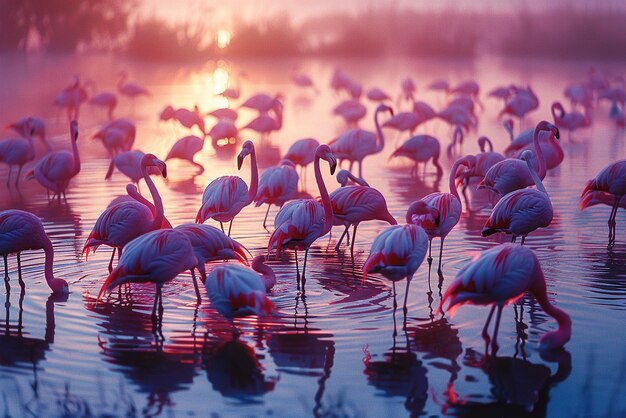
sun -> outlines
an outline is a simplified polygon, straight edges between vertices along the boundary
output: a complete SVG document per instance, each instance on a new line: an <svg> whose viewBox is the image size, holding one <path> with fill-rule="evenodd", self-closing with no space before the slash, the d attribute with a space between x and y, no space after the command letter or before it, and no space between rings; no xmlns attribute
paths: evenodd
<svg viewBox="0 0 626 418"><path fill-rule="evenodd" d="M217 45L219 49L223 49L227 47L230 43L232 35L232 33L228 30L224 29L220 29L217 33Z"/></svg>

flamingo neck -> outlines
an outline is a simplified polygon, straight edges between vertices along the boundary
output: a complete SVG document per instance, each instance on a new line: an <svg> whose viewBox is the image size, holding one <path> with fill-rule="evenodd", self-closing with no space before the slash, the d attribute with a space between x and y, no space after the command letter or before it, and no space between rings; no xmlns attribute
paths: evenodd
<svg viewBox="0 0 626 418"><path fill-rule="evenodd" d="M568 314L550 303L547 296L545 281L542 274L531 290L531 292L545 313L553 317L557 321L558 329L547 334L542 337L542 341L547 335L553 335L555 343L553 347L547 347L550 348L562 347L571 338L571 319Z"/></svg>
<svg viewBox="0 0 626 418"><path fill-rule="evenodd" d="M538 164L538 169L537 173L540 179L541 178L545 177L547 169L545 160L543 152L539 143L539 134L540 130L536 128L533 135L533 142L535 154L537 156Z"/></svg>
<svg viewBox="0 0 626 418"><path fill-rule="evenodd" d="M383 132L381 127L379 121L378 117L381 110L377 110L374 116L375 125L378 137L378 140L376 148L376 152L379 152L383 150L385 142Z"/></svg>
<svg viewBox="0 0 626 418"><path fill-rule="evenodd" d="M142 165L142 171L143 177L149 189L154 202L155 210L154 216L152 224L152 230L156 230L160 228L163 222L164 216L164 209L162 200L154 183L148 174L146 165Z"/></svg>
<svg viewBox="0 0 626 418"><path fill-rule="evenodd" d="M316 155L314 162L314 170L316 182L318 186L324 210L325 221L320 236L324 235L331 230L333 223L333 214L331 202L325 185L323 179L320 168L320 157Z"/></svg>
<svg viewBox="0 0 626 418"><path fill-rule="evenodd" d="M537 189L547 194L547 191L544 186L541 180L538 176L529 158L526 161L527 166L529 170L531 177L536 185Z"/></svg>
<svg viewBox="0 0 626 418"><path fill-rule="evenodd" d="M485 137L485 139L484 140L487 146L488 150L488 152L493 152L494 148L492 143L490 139Z"/></svg>
<svg viewBox="0 0 626 418"><path fill-rule="evenodd" d="M457 160L454 164L451 169L449 180L449 185L450 193L454 196L460 201L461 200L455 185L455 178L459 165L464 164L464 165L468 165L468 164L465 158L464 158Z"/></svg>
<svg viewBox="0 0 626 418"><path fill-rule="evenodd" d="M250 156L251 158L251 176L250 185L247 197L249 203L253 201L257 194L258 188L258 171L256 155L255 149L252 149Z"/></svg>
<svg viewBox="0 0 626 418"><path fill-rule="evenodd" d="M134 190L127 191L128 195L135 200L140 203L148 207L153 215L154 217L156 214L156 210L155 205L150 202L142 195L136 190L138 189L132 189Z"/></svg>
<svg viewBox="0 0 626 418"><path fill-rule="evenodd" d="M552 104L551 108L551 112L555 123L563 118L565 112L563 107L562 107L561 103L557 102L556 102ZM556 114L558 110L559 114Z"/></svg>
<svg viewBox="0 0 626 418"><path fill-rule="evenodd" d="M264 264L264 257L256 257L254 258L251 266L253 270L260 274L262 278L267 291L272 288L276 282L276 277L273 269L268 266Z"/></svg>
<svg viewBox="0 0 626 418"><path fill-rule="evenodd" d="M80 172L81 164L77 141L75 138L72 138L72 148L74 160L74 175L78 174Z"/></svg>

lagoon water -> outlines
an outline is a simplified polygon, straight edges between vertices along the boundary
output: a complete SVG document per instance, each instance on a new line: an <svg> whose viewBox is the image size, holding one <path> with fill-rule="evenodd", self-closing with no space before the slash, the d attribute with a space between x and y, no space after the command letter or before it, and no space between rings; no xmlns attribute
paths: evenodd
<svg viewBox="0 0 626 418"><path fill-rule="evenodd" d="M480 231L489 213L484 196L472 196L473 211L466 210L445 243L443 285L424 263L411 283L406 331L401 330L402 310L395 313L399 334L393 338L393 297L391 283L374 273L363 282L360 270L375 236L387 226L380 221L361 224L352 261L349 252L332 250L341 230L315 241L309 256L306 300L296 297L294 253L269 261L279 279L270 296L281 314L265 319L253 317L234 319L241 336L234 339L230 323L213 309L206 296L198 307L188 272L164 287L163 339L152 334L150 318L154 286L134 285L96 304L95 297L106 275L110 250L103 247L86 260L81 249L98 216L112 198L123 194L127 179L117 171L108 182L103 179L110 162L106 150L89 136L104 122L104 111L85 105L81 108L79 146L83 168L68 188L68 204L47 204L46 191L35 182L22 182L19 193L0 184L0 209L17 208L33 212L42 219L55 248L55 274L69 281L72 293L66 299L51 296L43 278L42 251L22 253L25 293L18 286L15 257L9 257L9 285L0 289L0 409L7 416L111 415L116 416L486 416L617 417L626 415L626 347L623 330L626 316L626 215L617 213L617 245L607 247L608 206L579 211L578 199L586 181L607 164L626 155L626 136L608 120L609 105L601 103L594 111L592 128L560 137L566 156L562 165L548 173L544 181L556 213L550 227L531 234L526 244L536 251L546 275L550 299L573 317L573 335L565 350L545 356L536 349L539 337L557 325L529 296L503 312L497 357L485 361L481 331L488 309L464 306L452 317L435 314L443 293L457 272L482 250L508 239L504 237L481 238ZM256 141L261 169L274 165L294 140L310 136L326 143L345 129L345 123L330 111L340 100L328 86L334 68L342 68L367 88L378 86L397 96L401 79L410 75L418 86L418 98L441 108L445 98L425 86L438 77L454 83L473 78L480 83L483 104L478 130L467 135L462 152L477 153L476 137L487 134L501 151L509 140L496 116L502 104L485 93L495 86L512 83L533 85L542 105L524 121L526 129L541 119L550 119L549 107L569 83L585 79L590 62L482 58L474 61L394 59L213 62L191 65L138 62L107 55L67 56L1 56L0 124L31 114L45 119L54 149L69 149L69 130L65 115L51 105L56 93L71 82L74 74L93 81L97 90L114 90L118 72L124 70L153 93L133 102L121 97L115 116L135 118L138 128L135 147L163 158L176 139L188 134L185 129L157 119L166 104L209 111L229 104L214 93L240 82L242 99L260 91L285 94L284 128L261 146L256 132L241 130L240 137ZM194 221L204 187L216 176L236 173L235 152L216 152L208 143L196 158L207 170L202 174L184 160L168 162L168 179L153 178L164 200L166 215L173 225ZM386 145L381 155L364 159L364 178L385 195L391 213L401 222L409 202L437 190L447 191L448 173L453 160L443 156L444 178L439 182L431 172L412 179L408 161L387 161L388 154L406 138L385 130ZM246 207L234 221L232 235L255 255L264 253L269 235L261 225L266 208ZM295 65L312 76L320 88L320 94L302 90L289 82ZM435 135L445 148L451 139L451 128L436 120L419 131ZM626 63L599 63L595 68L612 75L625 74ZM367 103L369 113L360 126L373 130L373 103ZM241 127L256 115L242 108L237 124ZM310 166L305 191L317 195ZM323 165L324 177L331 190L338 186ZM249 182L249 162L238 174ZM397 286L399 303L404 296L404 281ZM0 179L6 178L6 165L1 165ZM45 151L38 143L37 157ZM13 136L5 130L0 138Z"/></svg>

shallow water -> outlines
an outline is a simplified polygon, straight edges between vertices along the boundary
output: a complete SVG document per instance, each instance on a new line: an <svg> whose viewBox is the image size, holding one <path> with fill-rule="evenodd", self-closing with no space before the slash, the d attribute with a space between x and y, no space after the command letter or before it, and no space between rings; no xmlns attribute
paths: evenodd
<svg viewBox="0 0 626 418"><path fill-rule="evenodd" d="M120 415L273 416L341 415L366 416L450 415L615 416L626 415L626 350L623 333L626 304L626 242L619 233L616 246L607 248L607 206L579 212L578 199L585 182L607 164L624 156L624 134L608 121L606 104L597 107L592 128L561 137L567 159L544 179L556 212L551 227L532 233L526 244L537 252L547 278L550 299L573 317L573 337L561 353L542 357L536 347L541 335L557 326L529 296L503 312L497 359L481 363L484 344L480 334L488 309L465 306L452 318L434 315L442 294L458 270L481 251L507 239L479 236L489 209L466 212L445 242L443 285L422 266L411 283L406 333L401 330L402 312L397 312L398 336L393 339L393 295L390 282L375 274L362 281L360 272L373 238L387 225L378 221L360 225L353 260L346 251L332 251L340 229L313 244L309 257L306 301L297 298L293 252L270 262L279 279L270 296L281 314L265 320L251 317L234 320L242 335L233 341L230 323L213 309L206 297L198 307L188 272L164 287L163 340L151 333L152 285L134 285L97 304L94 297L106 275L110 250L102 248L87 260L80 253L95 220L112 198L124 194L127 179L117 171L110 181L103 180L109 161L101 143L88 139L104 120L104 111L86 105L81 109L79 145L83 168L68 190L68 204L48 204L45 191L35 182L22 182L20 193L0 185L0 209L21 208L41 216L55 249L55 274L70 281L71 293L66 300L51 296L43 278L42 252L34 251L22 253L25 293L19 291L15 258L10 256L10 286L0 291L6 307L0 310L0 409L10 416L55 416L65 412ZM549 106L568 83L584 79L589 62L506 61L491 58L473 61L421 61L395 60L209 63L192 67L133 62L110 56L61 57L39 56L25 57L3 56L0 71L0 122L4 124L30 113L45 118L54 148L70 148L66 117L50 104L57 92L71 82L74 72L95 81L99 89L114 90L117 72L123 69L153 92L149 99L121 100L115 115L136 118L138 126L136 148L164 157L175 140L187 132L157 119L164 105L192 107L195 102L205 112L227 104L213 95L242 70L248 74L242 81L242 98L259 91L283 92L286 98L284 128L258 150L261 169L275 164L293 141L310 135L325 143L345 130L345 124L329 111L339 100L328 87L333 68L340 66L366 87L379 86L396 96L402 78L410 74L418 85L418 98L440 107L444 98L424 88L435 77L457 82L473 77L482 85L484 107L478 131L465 138L464 153L477 153L476 137L486 133L501 151L509 140L496 117L501 103L485 97L488 89L507 83L531 84L541 99L541 108L527 119L525 129L540 119L550 119ZM168 162L168 179L153 178L164 200L166 215L173 225L194 220L204 187L218 175L237 173L233 153L216 153L208 144L196 158L207 168L200 176L188 162ZM443 157L444 180L437 182L432 174L411 179L407 163L386 159L403 137L386 130L387 144L381 156L366 158L363 176L384 194L391 212L400 222L410 202L435 190L445 190L451 161ZM234 222L232 235L255 255L264 252L269 235L261 226L265 208L246 207ZM296 64L313 76L322 90L319 95L302 91L288 82L291 71ZM444 147L450 142L451 130L440 122L430 122L423 130L438 137ZM606 63L597 67L612 74L624 74L625 63ZM369 113L361 126L373 130L373 104L368 103ZM254 112L240 111L239 127L254 117ZM305 190L317 194L310 167ZM324 178L332 191L337 185L323 165ZM618 213L618 231L623 231L626 215ZM404 296L404 281L397 285L399 304ZM249 181L249 162L238 175ZM255 133L243 131L240 136L258 141ZM515 327L522 327L525 338L519 339ZM1 165L0 178L6 178L6 165Z"/></svg>

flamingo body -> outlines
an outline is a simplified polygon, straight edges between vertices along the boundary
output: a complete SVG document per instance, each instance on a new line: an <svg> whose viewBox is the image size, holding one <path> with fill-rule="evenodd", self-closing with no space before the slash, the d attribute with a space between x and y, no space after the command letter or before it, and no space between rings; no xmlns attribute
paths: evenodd
<svg viewBox="0 0 626 418"><path fill-rule="evenodd" d="M421 162L425 163L431 159L436 168L438 176L442 175L443 170L438 161L440 154L440 143L435 137L428 135L415 135L407 140L397 149L393 152L389 158L399 157L400 156L408 158L415 161L415 167L413 171L417 175L417 164Z"/></svg>

